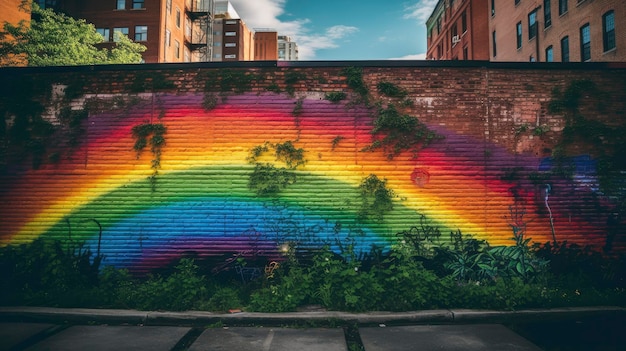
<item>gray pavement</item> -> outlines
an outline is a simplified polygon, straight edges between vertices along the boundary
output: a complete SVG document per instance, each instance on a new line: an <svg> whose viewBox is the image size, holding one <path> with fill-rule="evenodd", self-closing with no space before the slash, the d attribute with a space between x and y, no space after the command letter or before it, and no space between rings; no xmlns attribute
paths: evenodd
<svg viewBox="0 0 626 351"><path fill-rule="evenodd" d="M506 327L501 323L515 321L574 320L585 317L598 318L624 316L626 309L618 307L604 307L517 311L513 312L465 310L447 310L394 313L374 313L354 314L337 312L261 313L216 314L205 312L153 312L120 310L62 309L27 307L0 307L0 350L175 350L201 351L206 350L254 350L277 351L295 350L312 351L357 350L374 351L433 350L450 351L499 350L540 351L539 347Z"/></svg>

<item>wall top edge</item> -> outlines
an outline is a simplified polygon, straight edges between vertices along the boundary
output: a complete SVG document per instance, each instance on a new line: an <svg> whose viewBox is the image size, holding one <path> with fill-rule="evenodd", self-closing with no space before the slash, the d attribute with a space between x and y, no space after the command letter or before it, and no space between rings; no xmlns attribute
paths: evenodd
<svg viewBox="0 0 626 351"><path fill-rule="evenodd" d="M0 67L0 75L15 73L49 73L72 72L127 71L158 70L177 70L239 68L296 68L349 67L391 68L396 67L437 68L473 68L496 69L545 70L601 70L605 69L618 70L626 70L626 62L588 62L582 63L578 62L566 63L553 62L549 63L525 62L462 61L458 60L450 61L420 60L349 60L347 61L261 61L227 62L179 63L129 64L103 65L73 66L25 67Z"/></svg>

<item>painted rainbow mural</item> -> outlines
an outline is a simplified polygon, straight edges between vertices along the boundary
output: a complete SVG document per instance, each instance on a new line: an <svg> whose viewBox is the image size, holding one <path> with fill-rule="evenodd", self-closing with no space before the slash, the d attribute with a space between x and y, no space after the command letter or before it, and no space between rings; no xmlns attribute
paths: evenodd
<svg viewBox="0 0 626 351"><path fill-rule="evenodd" d="M581 158L574 181L560 186L513 180L505 175L511 169L536 172L550 169L550 160L512 153L497 145L449 130L436 124L428 125L444 138L422 150L416 159L406 152L389 161L381 152L362 151L372 140L372 112L363 106L344 103L334 104L313 94L302 100L302 113L294 117L293 110L298 100L285 94L265 93L246 93L231 95L207 112L202 106L203 94L154 94L131 107L90 114L84 125L86 132L80 146L70 149L57 163L44 165L39 169L2 175L0 245L20 244L42 237L81 241L106 256L105 264L140 270L157 267L190 252L202 257L251 253L270 257L279 255L281 244L292 243L303 246L330 245L337 250L339 243L354 242L359 250L367 251L373 244L387 249L396 239L396 234L424 222L439 227L445 241L449 232L458 230L496 245L512 243L512 225L524 223L527 235L537 242L552 240L552 230L563 239L584 243L601 244L605 227L584 206L596 188L593 160ZM277 196L267 197L259 196L247 186L253 167L247 160L254 146L287 141L305 150L306 164L297 168L297 180ZM360 202L359 183L371 173L385 180L395 194L393 209L380 220L363 220L358 217ZM143 123L162 123L167 129L155 184L150 182L152 155L149 148L139 153L133 149L132 127Z"/></svg>

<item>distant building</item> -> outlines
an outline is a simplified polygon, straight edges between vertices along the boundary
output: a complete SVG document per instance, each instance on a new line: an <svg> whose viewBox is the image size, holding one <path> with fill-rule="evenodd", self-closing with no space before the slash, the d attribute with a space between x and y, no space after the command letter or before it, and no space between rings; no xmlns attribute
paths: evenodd
<svg viewBox="0 0 626 351"><path fill-rule="evenodd" d="M427 22L427 59L442 60L489 60L489 41L488 27L487 0L439 0Z"/></svg>
<svg viewBox="0 0 626 351"><path fill-rule="evenodd" d="M489 0L490 61L573 62L600 61L626 61L626 0L520 0L500 1Z"/></svg>
<svg viewBox="0 0 626 351"><path fill-rule="evenodd" d="M299 59L298 54L298 47L296 43L291 40L291 37L282 35L278 35L278 60L287 61L296 61Z"/></svg>
<svg viewBox="0 0 626 351"><path fill-rule="evenodd" d="M257 61L269 60L274 61L278 60L278 34L276 31L268 29L255 29L254 40L255 52L254 59Z"/></svg>
<svg viewBox="0 0 626 351"><path fill-rule="evenodd" d="M146 46L147 50L142 54L144 61L149 63L164 62L178 62L209 61L211 57L212 39L211 33L213 0L120 0L98 1L68 0L39 0L40 6L64 12L75 18L80 18L94 24L97 30L103 37L106 45L115 41L115 33L119 32L125 34L132 40Z"/></svg>

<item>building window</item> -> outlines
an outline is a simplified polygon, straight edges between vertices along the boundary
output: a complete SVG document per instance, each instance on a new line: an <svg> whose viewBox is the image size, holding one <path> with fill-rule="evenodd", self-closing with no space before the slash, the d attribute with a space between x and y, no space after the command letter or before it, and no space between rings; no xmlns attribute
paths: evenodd
<svg viewBox="0 0 626 351"><path fill-rule="evenodd" d="M228 36L236 36L236 32L225 32L225 34L223 35Z"/></svg>
<svg viewBox="0 0 626 351"><path fill-rule="evenodd" d="M495 0L491 0L491 16L495 16Z"/></svg>
<svg viewBox="0 0 626 351"><path fill-rule="evenodd" d="M589 22L580 28L580 35L581 57L581 61L583 62L587 61L591 59L591 51L590 40L591 42L590 33L590 27Z"/></svg>
<svg viewBox="0 0 626 351"><path fill-rule="evenodd" d="M222 44L220 44L222 43L217 41L213 43L213 46L217 47L221 47Z"/></svg>
<svg viewBox="0 0 626 351"><path fill-rule="evenodd" d="M110 29L108 28L97 28L96 30L103 38L103 42L109 42L110 40Z"/></svg>
<svg viewBox="0 0 626 351"><path fill-rule="evenodd" d="M460 39L458 36L458 32L456 23L453 25L451 29L452 41L452 46L455 46Z"/></svg>
<svg viewBox="0 0 626 351"><path fill-rule="evenodd" d="M496 40L496 31L493 31L492 34L492 43L493 57L496 57L497 53Z"/></svg>
<svg viewBox="0 0 626 351"><path fill-rule="evenodd" d="M147 41L147 35L148 27L146 26L135 26L135 34L134 41L138 42L141 41Z"/></svg>
<svg viewBox="0 0 626 351"><path fill-rule="evenodd" d="M464 47L463 50L463 58L464 60L468 60L469 56L468 55L468 47Z"/></svg>
<svg viewBox="0 0 626 351"><path fill-rule="evenodd" d="M235 43L225 43L224 46L227 47L235 47L238 45Z"/></svg>
<svg viewBox="0 0 626 351"><path fill-rule="evenodd" d="M167 13L171 15L172 11L172 0L167 0L166 5L166 7Z"/></svg>
<svg viewBox="0 0 626 351"><path fill-rule="evenodd" d="M515 2L515 5L518 5L520 2L520 0L515 0L514 4Z"/></svg>
<svg viewBox="0 0 626 351"><path fill-rule="evenodd" d="M566 36L561 39L561 62L568 62L570 61L569 56L569 38L570 37Z"/></svg>
<svg viewBox="0 0 626 351"><path fill-rule="evenodd" d="M181 13L180 9L177 8L176 15L176 27L179 28L181 27Z"/></svg>
<svg viewBox="0 0 626 351"><path fill-rule="evenodd" d="M521 21L517 23L516 28L517 45L517 49L520 49L522 46L522 37L523 39L522 32L522 23Z"/></svg>
<svg viewBox="0 0 626 351"><path fill-rule="evenodd" d="M166 47L170 47L171 45L171 31L167 29L165 31L165 45Z"/></svg>
<svg viewBox="0 0 626 351"><path fill-rule="evenodd" d="M144 0L132 0L132 9L144 9Z"/></svg>
<svg viewBox="0 0 626 351"><path fill-rule="evenodd" d="M56 1L54 0L38 0L37 2L40 8L44 9L49 8L54 8L56 5Z"/></svg>
<svg viewBox="0 0 626 351"><path fill-rule="evenodd" d="M568 10L568 0L559 0L559 15L561 15L565 14Z"/></svg>
<svg viewBox="0 0 626 351"><path fill-rule="evenodd" d="M553 54L553 46L550 46L546 48L545 53L546 58L546 62L552 62L554 61Z"/></svg>
<svg viewBox="0 0 626 351"><path fill-rule="evenodd" d="M463 11L462 16L462 33L465 33L467 30L467 24L466 11Z"/></svg>
<svg viewBox="0 0 626 351"><path fill-rule="evenodd" d="M436 22L437 30L437 34L440 34L441 30L441 24L442 26L441 19L442 18L438 18Z"/></svg>
<svg viewBox="0 0 626 351"><path fill-rule="evenodd" d="M175 58L179 59L180 57L180 44L178 40L174 40L174 50Z"/></svg>
<svg viewBox="0 0 626 351"><path fill-rule="evenodd" d="M225 57L223 58L230 59L234 59L236 58L236 54L228 54L223 56Z"/></svg>
<svg viewBox="0 0 626 351"><path fill-rule="evenodd" d="M126 7L126 0L117 0L116 5L116 9L119 10L124 10Z"/></svg>
<svg viewBox="0 0 626 351"><path fill-rule="evenodd" d="M612 10L604 14L602 18L603 20L603 47L605 52L615 48L616 47L615 34L614 15L614 11Z"/></svg>
<svg viewBox="0 0 626 351"><path fill-rule="evenodd" d="M115 35L117 33L119 33L125 36L128 36L129 32L129 31L128 27L117 27L119 28L114 28L114 41L117 42L118 40Z"/></svg>
<svg viewBox="0 0 626 351"><path fill-rule="evenodd" d="M551 0L544 0L543 9L544 7L544 28L547 28L551 26Z"/></svg>
<svg viewBox="0 0 626 351"><path fill-rule="evenodd" d="M537 36L537 10L535 10L528 14L528 25L529 41Z"/></svg>

